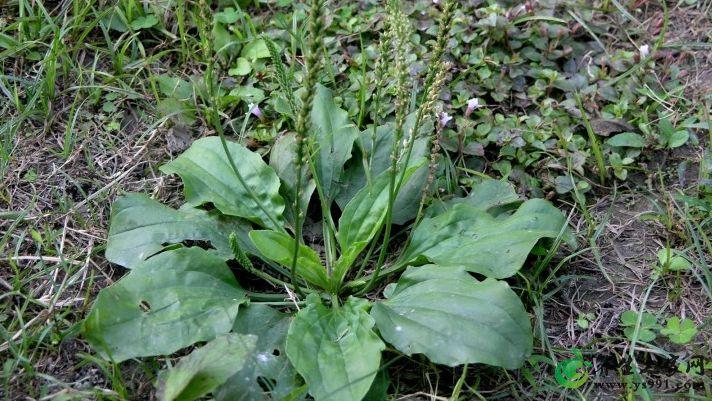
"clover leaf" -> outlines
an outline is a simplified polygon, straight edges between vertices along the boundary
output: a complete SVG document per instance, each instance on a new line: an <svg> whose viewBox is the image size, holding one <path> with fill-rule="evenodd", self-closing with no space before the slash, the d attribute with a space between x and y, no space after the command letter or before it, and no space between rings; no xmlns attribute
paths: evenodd
<svg viewBox="0 0 712 401"><path fill-rule="evenodd" d="M645 342L653 341L656 337L654 330L659 330L661 326L658 324L655 316L648 312L644 312L643 311L639 330L637 340ZM623 313L620 318L622 326L625 326L624 333L629 340L633 341L638 317L638 312L630 310Z"/></svg>
<svg viewBox="0 0 712 401"><path fill-rule="evenodd" d="M681 321L679 317L675 316L667 319L667 323L665 327L660 330L660 333L668 337L671 342L678 344L687 344L694 338L698 331L693 321L686 318Z"/></svg>

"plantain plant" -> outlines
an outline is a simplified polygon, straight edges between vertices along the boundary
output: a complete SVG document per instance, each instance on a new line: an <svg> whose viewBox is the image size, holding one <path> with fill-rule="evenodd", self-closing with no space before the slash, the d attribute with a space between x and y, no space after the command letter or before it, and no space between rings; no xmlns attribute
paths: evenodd
<svg viewBox="0 0 712 401"><path fill-rule="evenodd" d="M133 358L172 354L191 345L203 344L162 373L159 381L162 400L193 399L212 393L217 400L305 399L307 391L315 400L357 401L383 385L381 354L387 344L404 355L423 354L433 362L451 366L477 362L511 369L519 368L532 352L532 328L524 305L505 280L518 272L534 246L543 238L571 238L564 215L547 201L534 199L522 202L508 183L484 179L465 197L434 201L424 207L437 162L438 121L434 107L448 70L443 55L457 2L444 1L439 30L419 96L413 99L407 65L409 22L397 3L389 1L385 32L380 42L381 57L375 68L376 88L371 98L371 125L362 131L335 102L332 91L318 83L322 32L321 0L311 0L302 91L297 99L276 44L265 38L293 123L293 132L279 138L271 150L269 161L237 142L228 141L217 126L218 136L198 139L183 154L160 168L166 174L177 174L183 181L186 204L175 210L141 194L125 194L113 204L106 259L130 269L129 274L100 292L83 326L86 339L102 357L118 362ZM383 115L389 81L395 117L388 121ZM305 220L313 230L305 241ZM237 281L250 282L252 291L244 289Z"/></svg>

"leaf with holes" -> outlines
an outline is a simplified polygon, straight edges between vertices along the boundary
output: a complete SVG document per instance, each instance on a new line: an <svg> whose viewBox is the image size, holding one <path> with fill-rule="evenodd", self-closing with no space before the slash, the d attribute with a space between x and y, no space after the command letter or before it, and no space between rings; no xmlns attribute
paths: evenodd
<svg viewBox="0 0 712 401"><path fill-rule="evenodd" d="M230 331L240 304L245 301L245 291L240 288L229 268L222 259L200 248L182 248L159 254L135 266L128 275L100 292L83 328L87 340L103 357L118 362L135 357L167 355L196 342L210 340L219 335Z"/></svg>
<svg viewBox="0 0 712 401"><path fill-rule="evenodd" d="M290 327L287 337L286 352L293 365L306 381L311 395L318 401L336 400L343 401L360 401L368 391L379 369L381 353L385 346L372 329L375 321L365 312L369 305L368 301L351 297L342 306L325 307L317 295L309 295L308 305L297 314Z"/></svg>
<svg viewBox="0 0 712 401"><path fill-rule="evenodd" d="M264 304L251 304L241 308L233 326L233 332L238 333L256 335L258 340L255 348L255 357L248 359L243 369L236 373L214 392L215 399L219 401L260 401L268 399L276 400L299 399L304 397L289 398L297 394L306 395L306 391L296 372L289 362L284 350L287 331L292 320L291 316L282 313ZM272 384L268 391L261 386L260 382L268 382Z"/></svg>
<svg viewBox="0 0 712 401"><path fill-rule="evenodd" d="M223 216L216 212L208 212L190 207L185 207L177 210L167 207L143 194L127 194L118 198L113 205L108 239L105 255L109 261L129 268L162 250L169 244L178 244L185 240L200 241L208 241L215 250L216 254L225 260L232 258L232 253L225 233L235 232L241 245L245 251L254 254L256 251L247 237L247 233L250 228L246 222L231 217Z"/></svg>
<svg viewBox="0 0 712 401"><path fill-rule="evenodd" d="M505 282L492 279L478 281L467 273L464 267L448 267L432 265L408 268L395 286L385 292L389 299L374 304L371 313L383 338L400 351L408 355L422 353L433 362L451 366L469 363L482 363L512 369L520 367L531 353L533 340L530 320L521 301Z"/></svg>
<svg viewBox="0 0 712 401"><path fill-rule="evenodd" d="M211 203L223 214L245 218L264 227L280 231L284 224L282 214L284 210L284 200L279 193L280 181L273 169L268 166L257 153L252 152L240 144L228 142L227 146L236 168L243 180L240 180L230 164L219 138L209 137L196 140L190 148L173 161L161 167L162 171L169 174L178 174L184 182L184 191L187 202L195 206Z"/></svg>
<svg viewBox="0 0 712 401"><path fill-rule="evenodd" d="M163 372L159 386L160 400L165 401L172 401L176 400L189 401L197 399L209 393L219 386L244 367L248 362L257 357L253 352L257 342L257 336L230 333L215 339L181 359L176 366Z"/></svg>

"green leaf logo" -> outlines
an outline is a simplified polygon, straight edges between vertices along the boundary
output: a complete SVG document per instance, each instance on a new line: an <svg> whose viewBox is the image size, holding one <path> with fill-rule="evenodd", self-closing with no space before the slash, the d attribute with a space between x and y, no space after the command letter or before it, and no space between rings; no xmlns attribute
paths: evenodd
<svg viewBox="0 0 712 401"><path fill-rule="evenodd" d="M555 370L555 377L559 385L565 388L574 389L581 387L588 380L589 374L587 368L588 367L592 366L590 362L584 360L581 351L578 349L572 349L573 357L557 363Z"/></svg>

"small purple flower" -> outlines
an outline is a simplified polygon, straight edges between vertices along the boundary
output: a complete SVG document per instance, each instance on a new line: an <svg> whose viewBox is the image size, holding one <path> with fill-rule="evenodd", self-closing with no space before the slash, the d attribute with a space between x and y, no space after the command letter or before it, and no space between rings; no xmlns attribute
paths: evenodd
<svg viewBox="0 0 712 401"><path fill-rule="evenodd" d="M433 4L439 5L441 2L441 0L433 0Z"/></svg>
<svg viewBox="0 0 712 401"><path fill-rule="evenodd" d="M249 113L262 120L263 116L258 104L255 104L251 103L248 105L249 109Z"/></svg>
<svg viewBox="0 0 712 401"><path fill-rule="evenodd" d="M472 98L467 101L467 106L465 114L468 118L470 116L475 109L480 107L479 100L478 98Z"/></svg>
<svg viewBox="0 0 712 401"><path fill-rule="evenodd" d="M444 127L454 118L451 116L444 111L439 113L439 123L441 127Z"/></svg>

